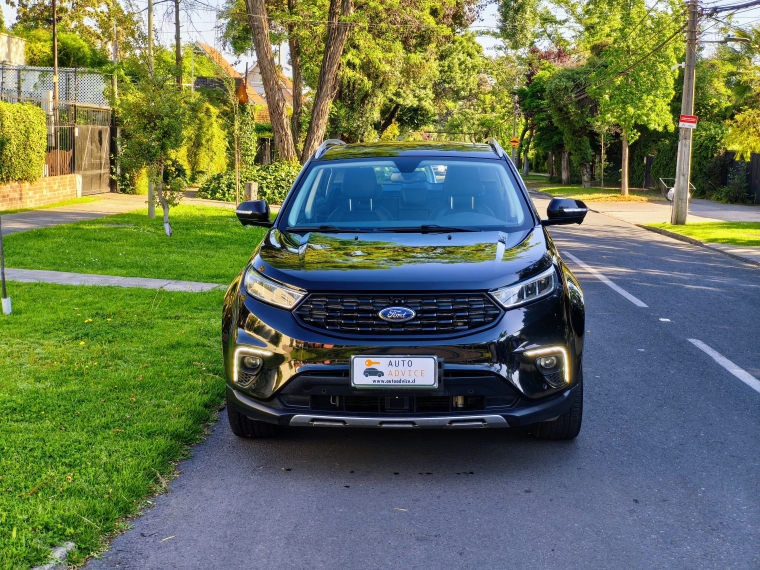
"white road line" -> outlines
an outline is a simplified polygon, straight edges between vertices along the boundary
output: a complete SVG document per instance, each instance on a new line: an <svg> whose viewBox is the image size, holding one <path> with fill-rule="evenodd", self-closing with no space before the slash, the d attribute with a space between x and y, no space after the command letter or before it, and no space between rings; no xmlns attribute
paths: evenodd
<svg viewBox="0 0 760 570"><path fill-rule="evenodd" d="M648 308L648 306L636 297L629 293L621 287L614 283L598 271L580 260L576 257L565 250L562 254L567 257L587 271L592 274L615 291L630 301L636 306L644 308Z"/></svg>
<svg viewBox="0 0 760 570"><path fill-rule="evenodd" d="M687 339L693 344L715 360L722 367L759 393L760 393L760 381L744 370L698 339Z"/></svg>

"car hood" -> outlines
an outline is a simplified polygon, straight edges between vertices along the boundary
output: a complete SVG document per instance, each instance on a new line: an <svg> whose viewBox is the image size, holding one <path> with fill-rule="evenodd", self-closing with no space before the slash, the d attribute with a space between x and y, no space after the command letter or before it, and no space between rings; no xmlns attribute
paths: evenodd
<svg viewBox="0 0 760 570"><path fill-rule="evenodd" d="M406 233L343 233L339 234L312 232L304 235L282 232L273 227L264 239L253 260L255 268L266 276L308 291L444 291L465 290L482 291L517 282L542 271L552 263L547 250L547 239L540 228L510 233L496 231L416 234Z"/></svg>

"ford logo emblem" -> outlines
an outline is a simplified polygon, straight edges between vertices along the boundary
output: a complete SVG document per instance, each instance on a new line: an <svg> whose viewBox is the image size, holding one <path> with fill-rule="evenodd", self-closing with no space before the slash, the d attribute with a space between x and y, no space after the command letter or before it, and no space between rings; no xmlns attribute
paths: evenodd
<svg viewBox="0 0 760 570"><path fill-rule="evenodd" d="M416 312L410 308L394 306L392 307L387 307L378 312L378 316L383 320L396 323L403 323L411 320L416 316Z"/></svg>

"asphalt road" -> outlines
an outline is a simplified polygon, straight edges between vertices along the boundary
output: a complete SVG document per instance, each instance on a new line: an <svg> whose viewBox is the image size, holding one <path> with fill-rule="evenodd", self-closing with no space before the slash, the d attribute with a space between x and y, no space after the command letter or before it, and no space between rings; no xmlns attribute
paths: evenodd
<svg viewBox="0 0 760 570"><path fill-rule="evenodd" d="M584 287L587 306L584 427L573 442L554 443L534 440L509 430L427 431L332 430L328 428L293 429L274 441L243 441L232 436L223 413L210 436L180 468L183 473L127 533L115 539L109 552L87 566L87 570L122 569L519 568L760 568L760 394L688 339L697 339L742 369L748 382L760 378L760 270L711 251L666 238L597 214L589 214L585 225L551 230L558 247L599 272L639 302L639 306L566 257Z"/></svg>

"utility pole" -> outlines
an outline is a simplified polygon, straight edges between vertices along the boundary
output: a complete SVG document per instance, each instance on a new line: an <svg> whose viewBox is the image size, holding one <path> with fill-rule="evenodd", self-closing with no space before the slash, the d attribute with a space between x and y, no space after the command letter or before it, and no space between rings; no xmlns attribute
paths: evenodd
<svg viewBox="0 0 760 570"><path fill-rule="evenodd" d="M2 232L1 221L0 224L0 278L2 298L2 312L7 315L12 313L12 305L11 300L7 295L5 273L4 256Z"/></svg>
<svg viewBox="0 0 760 570"><path fill-rule="evenodd" d="M690 176L693 128L681 127L678 151L674 192L671 215L671 225L685 225L688 211L688 198L690 187ZM681 115L693 115L694 103L695 77L698 23L699 19L699 0L689 0L689 10L686 43L686 52L682 100Z"/></svg>
<svg viewBox="0 0 760 570"><path fill-rule="evenodd" d="M57 127L59 120L58 114L59 94L58 56L57 41L57 7L56 0L52 0L52 20L53 64L53 79L52 125L53 139L53 148L57 151L59 148L59 135ZM61 159L59 151L55 153L56 174L60 174L60 163Z"/></svg>
<svg viewBox="0 0 760 570"><path fill-rule="evenodd" d="M517 120L518 99L517 90L517 82L515 85L515 90L513 100L513 139L516 138ZM517 165L516 152L516 146L512 145L511 159L516 168Z"/></svg>
<svg viewBox="0 0 760 570"><path fill-rule="evenodd" d="M52 0L52 17L53 67L53 106L54 122L57 122L57 113L59 96L58 83L58 58L57 35L57 5L56 0Z"/></svg>
<svg viewBox="0 0 760 570"><path fill-rule="evenodd" d="M154 69L153 60L153 0L148 0L148 65L150 78L153 78ZM155 219L155 205L154 184L151 169L149 169L148 182L148 219Z"/></svg>
<svg viewBox="0 0 760 570"><path fill-rule="evenodd" d="M180 30L180 0L174 0L175 10L175 58L177 70L177 84L180 89L182 88L182 54Z"/></svg>

